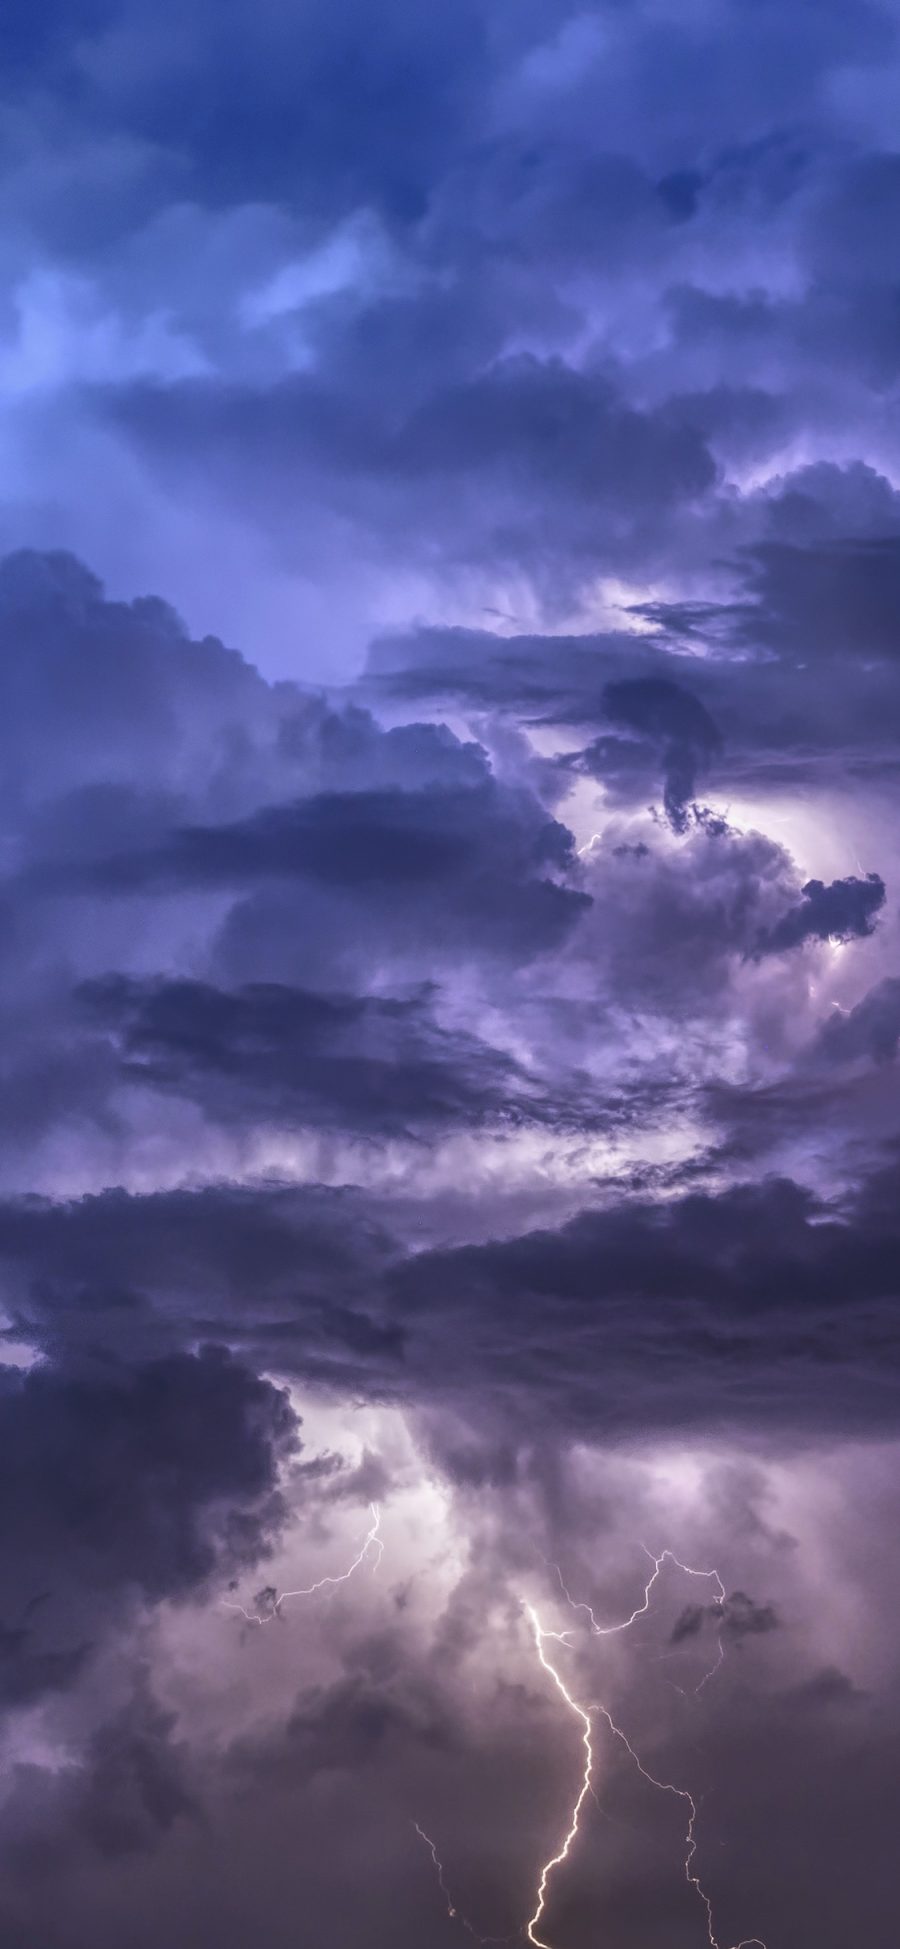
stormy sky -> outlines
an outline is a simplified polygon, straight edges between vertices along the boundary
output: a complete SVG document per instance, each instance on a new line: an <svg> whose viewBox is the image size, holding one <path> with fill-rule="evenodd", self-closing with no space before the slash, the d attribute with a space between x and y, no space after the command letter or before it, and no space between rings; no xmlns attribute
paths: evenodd
<svg viewBox="0 0 900 1949"><path fill-rule="evenodd" d="M450 1949L488 1940L561 1949L894 1949L900 1736L900 1100L900 197L898 0L75 0L42 0L0 22L0 1949Z"/></svg>

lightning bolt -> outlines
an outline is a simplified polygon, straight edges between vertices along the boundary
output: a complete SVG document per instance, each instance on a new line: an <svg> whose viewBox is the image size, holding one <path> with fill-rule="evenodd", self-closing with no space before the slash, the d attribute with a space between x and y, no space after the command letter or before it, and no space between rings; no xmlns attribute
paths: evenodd
<svg viewBox="0 0 900 1949"><path fill-rule="evenodd" d="M592 1781L593 1761L591 1715L570 1693L559 1671L546 1655L545 1643L552 1640L568 1645L569 1634L544 1630L533 1606L522 1600L540 1663L551 1678L569 1710L581 1723L584 1764L578 1795L570 1817L569 1826L559 1850L542 1867L537 1892L535 1910L524 1928L524 1935L535 1949L552 1949L535 1931L544 1914L549 1881L554 1872L567 1858L578 1833L582 1808L588 1793L593 1793ZM449 1918L459 1920L468 1933L480 1944L509 1943L522 1937L523 1929L516 1930L513 1935L502 1937L481 1935L455 1905L446 1883L443 1867L434 1843L415 1821L415 1830L430 1851Z"/></svg>
<svg viewBox="0 0 900 1949"><path fill-rule="evenodd" d="M572 1811L569 1827L559 1851L546 1862L541 1870L535 1909L526 1926L527 1940L537 1949L552 1949L535 1931L544 1913L548 1882L553 1873L567 1858L578 1833L582 1806L591 1788L593 1766L592 1731L590 1714L571 1695L558 1671L545 1654L544 1646L547 1639L552 1638L561 1643L567 1643L568 1634L545 1632L533 1608L526 1603L525 1608L532 1631L539 1660L543 1668L552 1678L568 1709L582 1723L582 1738L585 1760L580 1789Z"/></svg>
<svg viewBox="0 0 900 1949"><path fill-rule="evenodd" d="M281 1607L287 1600L312 1596L326 1588L347 1582L361 1566L372 1550L377 1552L372 1569L376 1571L383 1557L384 1545L380 1535L380 1510L377 1504L370 1504L371 1526L356 1556L347 1570L338 1575L325 1576L309 1587L286 1591L276 1597L270 1609L264 1612L251 1612L241 1604L226 1599L222 1600L224 1607L237 1611L250 1623L265 1625L281 1614Z"/></svg>
<svg viewBox="0 0 900 1949"><path fill-rule="evenodd" d="M545 1630L533 1606L522 1600L541 1667L551 1678L566 1707L581 1724L584 1766L565 1837L557 1852L544 1863L540 1871L535 1908L522 1933L534 1949L553 1949L543 1936L536 1933L545 1913L549 1882L555 1872L568 1858L579 1832L582 1809L589 1793L596 1799L592 1782L594 1762L592 1713L599 1713L613 1735L623 1746L643 1779L653 1788L682 1801L687 1809L685 1836L684 1874L687 1884L697 1896L705 1911L708 1949L723 1949L715 1932L713 1902L695 1871L697 1806L689 1790L652 1775L604 1704L583 1705L573 1696L545 1648L550 1641L570 1648L571 1633ZM688 1575L716 1583L715 1606L723 1617L726 1591L717 1570L700 1570L684 1564L668 1549L655 1556L647 1550L653 1568L640 1601L628 1618L612 1625L599 1625L589 1604L572 1599L557 1567L557 1576L564 1596L572 1609L587 1612L592 1634L602 1637L623 1633L649 1611L652 1592L667 1560ZM471 1936L481 1944L516 1939L480 1936L471 1923L456 1909L446 1883L435 1845L416 1822L415 1829L430 1850L450 1918L459 1920ZM719 1630L717 1661L696 1689L698 1694L721 1665L725 1654ZM751 1937L731 1945L731 1949L767 1949L761 1938Z"/></svg>

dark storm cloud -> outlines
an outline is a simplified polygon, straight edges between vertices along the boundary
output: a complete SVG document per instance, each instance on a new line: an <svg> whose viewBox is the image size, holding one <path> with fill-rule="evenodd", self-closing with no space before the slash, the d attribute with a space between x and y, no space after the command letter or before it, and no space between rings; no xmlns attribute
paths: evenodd
<svg viewBox="0 0 900 1949"><path fill-rule="evenodd" d="M827 533L804 538L801 514L816 516L815 488L831 486L825 471L811 469L794 484L789 481L777 512L779 526L800 528L797 538L760 541L748 547L734 560L735 598L729 603L640 604L638 613L676 636L701 641L705 635L751 651L766 650L808 666L841 656L865 666L872 661L896 660L899 645L897 619L900 590L900 538L894 533ZM881 528L897 528L896 498L893 494L880 505L873 500L867 520ZM865 499L857 511L866 520Z"/></svg>
<svg viewBox="0 0 900 1949"><path fill-rule="evenodd" d="M299 877L356 890L373 882L395 888L477 875L481 864L476 834L492 835L492 816L496 806L499 843L524 855L524 862L563 868L571 863L571 838L564 828L546 819L520 837L514 826L515 808L487 783L481 789L324 793L289 805L263 808L246 821L218 827L190 827L175 835L170 846L144 863L140 856L116 855L96 875L111 890L127 891L155 877L172 885L225 885L268 878Z"/></svg>
<svg viewBox="0 0 900 1949"><path fill-rule="evenodd" d="M603 691L603 703L610 718L661 744L664 773L664 807L670 824L675 832L686 831L689 802L693 799L699 771L719 749L721 741L716 727L704 706L690 692L664 679L637 678L608 684Z"/></svg>
<svg viewBox="0 0 900 1949"><path fill-rule="evenodd" d="M380 1216L358 1194L312 1186L213 1184L197 1190L177 1189L137 1197L115 1190L73 1202L28 1199L8 1205L2 1253L9 1271L5 1299L15 1333L64 1358L70 1349L94 1359L112 1350L121 1361L172 1353L206 1339L244 1346L262 1364L290 1370L299 1346L308 1369L336 1387L356 1387L376 1374L387 1389L395 1387L403 1351L403 1328L387 1316L377 1297L380 1269L396 1250Z"/></svg>
<svg viewBox="0 0 900 1949"><path fill-rule="evenodd" d="M23 1375L3 1373L1 1438L7 1457L7 1492L2 1519L8 1555L23 1564L36 1552L61 1563L69 1552L93 1567L96 1580L132 1583L151 1596L185 1587L209 1572L228 1533L216 1540L216 1504L260 1498L273 1491L276 1460L291 1442L294 1424L285 1396L222 1354L181 1355L107 1378L62 1374L40 1366ZM21 1473L18 1490L14 1489L16 1455Z"/></svg>
<svg viewBox="0 0 900 1949"><path fill-rule="evenodd" d="M276 1485L278 1467L294 1446L296 1423L285 1394L220 1351L204 1351L125 1366L103 1360L93 1368L65 1358L21 1373L5 1368L0 1375L0 1453L4 1457L0 1523L3 1545L2 1605L8 1621L0 1634L0 1690L7 1708L73 1683L101 1638L119 1622L130 1601L185 1596L217 1571L258 1558L283 1513Z"/></svg>
<svg viewBox="0 0 900 1949"><path fill-rule="evenodd" d="M760 938L758 953L780 953L802 945L806 940L832 940L844 942L871 934L875 925L875 916L885 903L885 884L877 874L869 873L864 881L854 875L827 885L816 879L803 885L801 902L785 914L769 932Z"/></svg>
<svg viewBox="0 0 900 1949"><path fill-rule="evenodd" d="M601 1426L610 1435L632 1428L734 1425L738 1419L800 1432L829 1424L849 1428L893 1424L897 1409L896 1226L889 1208L896 1177L891 1171L868 1186L847 1216L823 1207L794 1183L773 1181L713 1195L695 1194L665 1204L635 1203L583 1214L562 1229L412 1258L396 1274L397 1299L410 1337L409 1366L440 1360L445 1379L475 1402L477 1380L489 1388L497 1420L523 1415L574 1431ZM503 1324L515 1305L516 1343L513 1349ZM450 1345L466 1350L447 1363Z"/></svg>
<svg viewBox="0 0 900 1949"><path fill-rule="evenodd" d="M894 535L832 542L830 546L802 548L771 544L756 550L749 578L752 605L744 628L775 649L817 657L838 654L855 658L896 658L900 649L897 612L900 607L900 540Z"/></svg>
<svg viewBox="0 0 900 1949"><path fill-rule="evenodd" d="M648 1431L761 1424L790 1439L834 1429L890 1426L897 1408L895 1173L870 1180L846 1212L823 1204L796 1183L776 1181L655 1202L639 1198L584 1212L565 1226L483 1243L414 1253L373 1230L364 1199L223 1187L143 1198L105 1197L63 1206L27 1202L0 1209L0 1247L8 1309L17 1334L51 1346L119 1350L206 1333L248 1349L259 1362L336 1390L422 1405L443 1403L498 1434Z"/></svg>
<svg viewBox="0 0 900 1949"><path fill-rule="evenodd" d="M553 1119L554 1107L516 1063L466 1033L440 1027L427 992L399 998L329 995L269 983L228 991L195 981L137 981L115 976L85 984L80 995L91 1016L111 1034L125 1077L149 1086L195 1097L217 1115L240 1121L253 1113L288 1122L323 1123L385 1135L424 1125Z"/></svg>
<svg viewBox="0 0 900 1949"><path fill-rule="evenodd" d="M127 891L154 877L173 886L232 885L263 878L302 877L355 889L374 881L390 887L449 879L475 862L474 834L481 821L467 822L468 800L453 797L398 792L329 794L290 806L264 809L245 822L222 827L188 828L177 835L171 847L147 862L120 855L98 870L101 884Z"/></svg>
<svg viewBox="0 0 900 1949"><path fill-rule="evenodd" d="M663 680L636 679L606 685L601 701L611 719L654 738L698 748L700 752L713 752L719 744L718 732L705 709L690 692Z"/></svg>
<svg viewBox="0 0 900 1949"><path fill-rule="evenodd" d="M191 1586L212 1569L221 1548L228 1553L228 1519L219 1537L215 1533L227 1503L252 1503L274 1492L276 1459L289 1447L295 1425L283 1395L222 1354L179 1355L104 1378L38 1366L26 1375L3 1373L0 1437L8 1458L6 1507L1 1517L10 1567L44 1561L59 1571L70 1556L99 1584L129 1583L153 1596ZM240 1525L233 1541L240 1549Z"/></svg>
<svg viewBox="0 0 900 1949"><path fill-rule="evenodd" d="M590 896L555 879L574 864L572 835L525 790L511 789L486 776L482 784L320 794L286 805L265 807L239 823L180 827L146 850L109 852L85 867L36 866L31 883L38 892L86 891L109 895L252 889L253 884L307 882L333 896L337 904L304 910L296 901L281 910L284 939L305 925L320 927L319 952L326 948L330 929L338 941L351 930L349 902L353 902L355 931L364 913L384 929L385 942L424 946L436 921L447 927L448 956L473 952L528 957L559 947L590 903ZM252 905L231 915L228 936L258 933L258 910Z"/></svg>
<svg viewBox="0 0 900 1949"><path fill-rule="evenodd" d="M699 1635L708 1620L715 1612L715 1608L693 1604L688 1606L680 1613L670 1633L670 1643L675 1646Z"/></svg>

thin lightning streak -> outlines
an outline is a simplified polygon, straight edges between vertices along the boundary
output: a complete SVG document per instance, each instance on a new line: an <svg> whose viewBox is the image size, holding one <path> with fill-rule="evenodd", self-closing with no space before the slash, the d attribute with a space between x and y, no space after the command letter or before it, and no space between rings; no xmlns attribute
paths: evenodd
<svg viewBox="0 0 900 1949"><path fill-rule="evenodd" d="M225 1599L221 1600L224 1606L237 1611L250 1623L265 1625L280 1615L282 1605L289 1599L311 1596L328 1587L347 1582L361 1566L371 1550L377 1551L372 1571L377 1569L383 1557L384 1545L380 1535L380 1510L378 1505L370 1504L372 1524L355 1558L347 1570L339 1575L325 1576L308 1588L286 1591L276 1598L270 1610L264 1613L249 1611L241 1604Z"/></svg>
<svg viewBox="0 0 900 1949"><path fill-rule="evenodd" d="M415 1820L412 1825L417 1834L430 1851L437 1876L439 1886L446 1903L448 1918L459 1921L468 1934L480 1945L501 1944L511 1944L522 1934L518 1929L513 1934L502 1936L480 1934L466 1916L455 1906L444 1876L443 1865L437 1853L436 1845Z"/></svg>
<svg viewBox="0 0 900 1949"><path fill-rule="evenodd" d="M706 1911L709 1949L722 1949L714 1930L712 1901L695 1872L693 1865L698 1845L695 1832L697 1806L689 1791L658 1779L645 1767L624 1733L614 1722L607 1708L601 1703L596 1708L605 1720L614 1736L622 1743L641 1776L653 1787L685 1802L689 1810L688 1821L685 1833L686 1852L684 1862L684 1872L687 1883L696 1892ZM761 1938L742 1938L732 1949L767 1949Z"/></svg>
<svg viewBox="0 0 900 1949"><path fill-rule="evenodd" d="M722 1627L720 1623L717 1639L717 1656L715 1664L709 1669L694 1689L694 1696L698 1697L708 1683L717 1673L723 1664L725 1656L724 1646L722 1638ZM720 1617L722 1614L721 1601L717 1599L716 1601L720 1608Z"/></svg>
<svg viewBox="0 0 900 1949"><path fill-rule="evenodd" d="M573 1600L566 1588L560 1570L556 1567L560 1586L567 1601L573 1609L582 1609L588 1613L592 1631L599 1636L613 1635L626 1630L649 1610L651 1594L666 1561L670 1562L687 1575L714 1581L717 1586L716 1604L720 1606L724 1604L727 1595L717 1570L696 1569L686 1565L668 1548L655 1557L649 1550L644 1551L655 1566L645 1586L642 1600L627 1619L611 1625L602 1626L597 1623L591 1606L585 1602Z"/></svg>
<svg viewBox="0 0 900 1949"><path fill-rule="evenodd" d="M581 1721L583 1729L582 1741L585 1754L585 1761L580 1790L573 1809L568 1830L561 1847L542 1867L534 1912L527 1924L526 1936L536 1949L552 1949L535 1931L544 1913L548 1882L555 1869L566 1860L578 1833L581 1810L586 1797L592 1789L593 1756L590 1715L571 1695L556 1668L545 1655L544 1645L548 1637L567 1644L569 1634L544 1632L534 1608L527 1604L525 1608L530 1623L539 1660L543 1668L552 1678L569 1711Z"/></svg>
<svg viewBox="0 0 900 1949"><path fill-rule="evenodd" d="M562 1592L570 1608L587 1612L592 1633L603 1638L625 1632L641 1617L648 1614L652 1592L664 1565L668 1561L688 1576L715 1582L717 1590L713 1601L719 1612L720 1626L717 1636L717 1657L714 1664L701 1680L694 1693L697 1697L724 1662L724 1652L721 1631L727 1592L716 1569L697 1569L685 1564L668 1548L655 1557L649 1549L645 1551L654 1567L644 1589L642 1600L625 1620L609 1625L602 1626L597 1623L592 1607L586 1602L573 1599L564 1583L559 1566L554 1566Z"/></svg>

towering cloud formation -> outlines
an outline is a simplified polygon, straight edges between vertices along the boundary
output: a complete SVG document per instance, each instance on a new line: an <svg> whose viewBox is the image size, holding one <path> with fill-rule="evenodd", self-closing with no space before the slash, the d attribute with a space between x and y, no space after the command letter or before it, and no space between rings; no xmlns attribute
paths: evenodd
<svg viewBox="0 0 900 1949"><path fill-rule="evenodd" d="M683 1874L688 1803L719 1941L890 1949L900 1690L895 1646L898 1400L896 725L900 721L896 110L900 41L888 0L782 5L359 0L52 3L9 21L0 50L3 478L0 584L0 1637L0 1948L270 1949L450 1949L472 1929L515 1940L593 1764L535 1931L554 1949L662 1949L698 1939L697 1892Z"/></svg>

